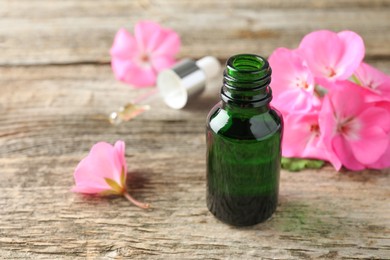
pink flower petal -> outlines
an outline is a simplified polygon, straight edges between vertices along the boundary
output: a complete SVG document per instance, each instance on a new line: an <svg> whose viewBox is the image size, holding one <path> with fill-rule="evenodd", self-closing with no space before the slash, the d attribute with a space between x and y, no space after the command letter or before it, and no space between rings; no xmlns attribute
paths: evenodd
<svg viewBox="0 0 390 260"><path fill-rule="evenodd" d="M151 59L151 62L154 69L158 72L171 67L175 64L175 60L173 58L166 56L158 56L154 57L154 55Z"/></svg>
<svg viewBox="0 0 390 260"><path fill-rule="evenodd" d="M284 48L277 48L271 55L268 60L273 71L273 75L271 85L274 94L277 95L288 89L295 89L302 88L302 85L298 85L298 83L303 82L307 83L306 88L307 91L313 92L314 86L314 82L310 70L304 65L304 61L300 57L297 51Z"/></svg>
<svg viewBox="0 0 390 260"><path fill-rule="evenodd" d="M296 50L290 50L283 48L277 48L272 54L269 59L270 66L272 67L273 75L271 83L271 87L273 91L274 100L273 104L279 109L283 111L305 112L311 110L313 106L320 103L314 95L314 82L313 77L309 69L305 66L305 62L301 58Z"/></svg>
<svg viewBox="0 0 390 260"><path fill-rule="evenodd" d="M325 96L322 107L319 114L319 123L322 134L321 141L326 148L328 152L328 159L329 161L337 171L341 169L342 164L334 149L332 142L334 137L337 133L336 130L337 126L337 122L335 116L334 118L333 106L328 96Z"/></svg>
<svg viewBox="0 0 390 260"><path fill-rule="evenodd" d="M359 66L364 58L365 52L365 48L363 40L359 35L354 32L350 31L342 31L337 34L340 39L343 43L344 48L343 50L343 54L341 58L338 62L337 66L342 73L339 75L339 79L346 79L350 77Z"/></svg>
<svg viewBox="0 0 390 260"><path fill-rule="evenodd" d="M112 58L111 65L116 78L135 87L145 87L152 86L156 83L157 72L170 67L174 64L174 55L176 55L180 47L180 38L174 31L162 27L157 23L149 21L142 21L135 25L135 38L124 29L119 30L115 37L113 45L110 52Z"/></svg>
<svg viewBox="0 0 390 260"><path fill-rule="evenodd" d="M99 186L95 184L95 186L91 186L91 184L89 183L87 184L79 184L76 186L72 188L72 192L82 193L89 194L99 194L108 190L110 190L110 188L108 185L104 186Z"/></svg>
<svg viewBox="0 0 390 260"><path fill-rule="evenodd" d="M330 69L335 69L337 62L342 56L343 47L339 38L336 33L325 30L317 31L307 34L302 40L299 47L309 67L316 77L322 77L329 78L331 73Z"/></svg>
<svg viewBox="0 0 390 260"><path fill-rule="evenodd" d="M138 49L137 44L134 38L129 32L122 28L117 33L115 37L114 42L110 51L111 56L118 58L125 59L131 59L138 53Z"/></svg>
<svg viewBox="0 0 390 260"><path fill-rule="evenodd" d="M173 57L178 53L180 49L181 43L179 35L175 32L171 30L167 29L165 29L164 33L164 37L155 49L154 48L153 54L156 55L161 55L166 56Z"/></svg>
<svg viewBox="0 0 390 260"><path fill-rule="evenodd" d="M389 141L388 134L390 130L390 116L389 112L382 108L378 107L370 107L365 110L359 115L358 119L364 124L360 131L360 135L358 139L350 142L351 147L356 159L363 164L371 164L378 160L384 153L389 145Z"/></svg>
<svg viewBox="0 0 390 260"><path fill-rule="evenodd" d="M87 156L87 157L80 161L74 173L74 178L76 183L76 187L80 186L83 187L89 187L92 189L97 189L102 191L111 189L104 179L101 174L94 172L95 168L89 167L95 162L91 158Z"/></svg>
<svg viewBox="0 0 390 260"><path fill-rule="evenodd" d="M114 144L114 148L116 152L116 157L114 157L118 160L117 164L124 168L123 169L126 176L127 174L127 166L125 158L125 142L120 140L119 140ZM122 176L118 176L120 180L120 178Z"/></svg>
<svg viewBox="0 0 390 260"><path fill-rule="evenodd" d="M362 62L358 68L355 72L355 75L359 81L360 85L366 88L373 93L368 99L368 101L375 101L386 100L390 101L390 76L363 62Z"/></svg>
<svg viewBox="0 0 390 260"><path fill-rule="evenodd" d="M306 147L308 140L310 137L310 132L308 124L301 123L301 116L292 114L287 116L284 120L285 124L284 134L282 144L282 150L283 156L288 157L303 157L302 154Z"/></svg>
<svg viewBox="0 0 390 260"><path fill-rule="evenodd" d="M86 158L84 164L80 165L76 170L81 170L81 168L91 173L98 178L111 178L115 175L119 177L122 169L122 167L116 159L117 158L117 154L114 148L111 144L104 142L99 142L92 147L90 153Z"/></svg>
<svg viewBox="0 0 390 260"><path fill-rule="evenodd" d="M311 113L307 114L291 114L285 118L285 128L283 142L283 156L290 157L315 158L324 160L328 160L327 159L325 148L320 142L320 132L318 124L318 113Z"/></svg>
<svg viewBox="0 0 390 260"><path fill-rule="evenodd" d="M73 190L77 192L93 193L111 190L111 188L105 179L111 179L121 185L121 174L123 169L127 169L126 163L124 159L124 143L120 141L117 142L115 147L110 144L103 142L99 142L92 147L90 153L77 165L74 175L76 186Z"/></svg>
<svg viewBox="0 0 390 260"><path fill-rule="evenodd" d="M112 59L111 65L114 72L118 80L120 80L132 85L138 88L146 87L154 85L156 80L156 73L152 67L150 66L143 68L131 61L118 59Z"/></svg>
<svg viewBox="0 0 390 260"><path fill-rule="evenodd" d="M383 131L388 132L390 131L390 110L387 110L382 107L370 107L366 109L359 115L359 119L363 122L364 122L364 129L367 129L373 126L380 127Z"/></svg>
<svg viewBox="0 0 390 260"><path fill-rule="evenodd" d="M148 21L144 21L138 23L135 27L135 36L138 43L142 51L150 54L168 56L172 57L178 53L180 46L180 39L176 32L169 29L163 28L158 24L154 22Z"/></svg>
<svg viewBox="0 0 390 260"><path fill-rule="evenodd" d="M326 149L327 157L327 159L332 165L336 170L337 171L339 171L342 167L342 163L340 159L337 155L333 149Z"/></svg>
<svg viewBox="0 0 390 260"><path fill-rule="evenodd" d="M111 66L113 71L116 78L117 79L121 81L124 81L128 72L129 70L130 72L133 66L134 66L133 61L129 60L116 58L112 58L111 62Z"/></svg>
<svg viewBox="0 0 390 260"><path fill-rule="evenodd" d="M352 152L351 148L346 140L340 135L336 135L332 140L332 147L335 152L340 160L345 167L351 170L357 171L362 170L366 167L358 161L357 161Z"/></svg>
<svg viewBox="0 0 390 260"><path fill-rule="evenodd" d="M365 165L373 163L381 157L387 148L389 142L388 137L388 132L390 128L390 117L389 112L385 109L374 104L364 102L364 97L360 88L351 82L336 90L332 90L324 99L322 109L320 113L320 125L324 132L324 137L323 141L329 150L333 150L344 166L353 170L360 170L366 167Z"/></svg>
<svg viewBox="0 0 390 260"><path fill-rule="evenodd" d="M301 42L299 48L303 55L309 67L316 77L325 79L331 81L340 80L344 80L350 77L355 70L360 64L364 56L365 50L363 41L360 36L353 32L349 31L344 31L337 34L337 33L331 31L324 30L313 32L305 36Z"/></svg>
<svg viewBox="0 0 390 260"><path fill-rule="evenodd" d="M140 21L142 22L138 22L135 26L134 32L136 40L140 49L140 51L145 52L150 52L152 51L154 46L152 48L149 43L151 38L158 38L161 31L162 31L162 27L158 24L154 22L150 21Z"/></svg>
<svg viewBox="0 0 390 260"><path fill-rule="evenodd" d="M328 94L331 99L331 104L333 108L334 113L340 118L345 118L349 117L353 115L358 115L364 108L364 98L363 94L359 88L353 83L349 81L339 81L337 90L332 91Z"/></svg>
<svg viewBox="0 0 390 260"><path fill-rule="evenodd" d="M356 141L349 142L352 152L357 161L362 164L369 164L373 163L379 159L383 155L387 148L389 143L388 135L380 127L371 127L367 129L363 129L361 132L360 139Z"/></svg>
<svg viewBox="0 0 390 260"><path fill-rule="evenodd" d="M383 169L390 168L390 143L387 147L386 151L383 154L377 161L371 164L368 164L368 167L374 169ZM388 138L390 141L390 135L389 133Z"/></svg>
<svg viewBox="0 0 390 260"><path fill-rule="evenodd" d="M303 113L315 110L315 105L319 103L313 95L303 90L299 89L293 89L291 90L287 90L274 98L273 105L280 110L285 114L291 112L301 112Z"/></svg>
<svg viewBox="0 0 390 260"><path fill-rule="evenodd" d="M379 107L384 109L390 113L390 101L379 101L381 102L376 102L374 103L375 107Z"/></svg>

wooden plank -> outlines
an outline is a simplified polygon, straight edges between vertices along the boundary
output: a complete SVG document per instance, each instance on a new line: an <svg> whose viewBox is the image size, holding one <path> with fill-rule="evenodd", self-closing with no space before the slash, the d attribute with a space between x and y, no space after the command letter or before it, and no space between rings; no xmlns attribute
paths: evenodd
<svg viewBox="0 0 390 260"><path fill-rule="evenodd" d="M185 153L167 153L150 150L144 153L131 153L126 157L130 167L130 175L134 182L131 187L136 198L152 203L154 209L147 211L136 208L121 198L109 200L80 196L69 191L72 184L72 172L82 154L77 151L75 155L26 157L20 156L0 160L2 166L0 202L2 208L0 218L0 256L7 258L30 258L117 257L200 258L239 258L292 259L315 258L362 258L385 259L389 254L389 210L388 205L390 179L388 175L373 172L336 174L332 169L294 173L282 172L281 183L280 204L276 213L270 221L250 228L234 228L219 222L206 210L205 201L204 157L202 148Z"/></svg>
<svg viewBox="0 0 390 260"><path fill-rule="evenodd" d="M207 112L218 99L218 83L209 89L205 94L187 109L179 111L166 108L160 100L153 101L151 110L133 121L114 127L107 124L103 117L116 107L149 90L134 90L114 80L109 65L79 65L66 66L1 67L0 74L0 258L42 259L109 258L131 257L136 259L153 258L258 258L270 259L349 258L363 258L384 259L390 255L390 212L389 171L342 172L337 174L330 166L318 171L305 171L297 173L282 172L280 202L276 214L268 222L249 228L234 228L218 222L207 210L205 203L205 162L204 125ZM134 207L122 198L102 199L80 196L69 191L73 183L72 173L79 160L87 153L93 143L103 140L112 142L120 138L127 143L126 157L129 167L129 185L135 197L153 204L153 210L145 211ZM374 61L374 65L386 72L390 73L390 61Z"/></svg>
<svg viewBox="0 0 390 260"><path fill-rule="evenodd" d="M354 30L364 37L367 48L367 56L373 58L390 58L390 23L388 17L390 10L390 1L324 1L248 1L223 1L218 3L209 1L180 1L176 0L166 1L81 1L74 0L68 1L16 1L6 0L0 2L0 47L2 51L0 58L0 65L21 65L83 63L87 62L106 63L110 60L108 52L116 32L121 26L130 29L139 19L149 19L157 21L178 31L182 38L183 47L179 57L200 57L206 55L214 55L220 58L226 58L234 53L247 52L260 53L267 56L277 47L283 46L295 49L303 36L310 31L321 29L341 30L346 29Z"/></svg>
<svg viewBox="0 0 390 260"><path fill-rule="evenodd" d="M254 9L258 10L277 9L305 9L309 10L322 9L359 9L363 10L370 9L380 9L390 7L390 0L373 0L369 1L363 0L319 0L315 1L295 0L288 1L278 0L261 0L257 1L249 0L234 1L234 0L219 1L198 0L200 1L182 0L137 0L133 1L121 0L112 1L108 0L85 0L81 2L73 0L64 1L56 0L34 0L34 2L27 0L21 0L17 1L9 0L4 0L0 2L0 16L4 18L29 18L48 18L71 17L100 16L98 17L111 16L126 16L131 12L138 11L151 12L171 10L177 10L183 12L190 12L194 10L201 11L213 11L220 12L224 10L230 11Z"/></svg>
<svg viewBox="0 0 390 260"><path fill-rule="evenodd" d="M373 0L369 1L363 0L319 0L315 1L295 0L288 1L280 0L257 0L259 1L247 0L236 1L234 0L216 1L200 0L196 1L186 0L137 0L133 1L121 0L117 0L114 2L110 0L83 0L82 2L73 0L64 1L56 0L49 1L47 0L34 0L34 2L27 0L21 0L17 1L9 0L3 0L0 4L0 13L1 17L22 17L27 15L30 17L67 17L83 16L90 14L101 16L127 15L130 9L142 9L147 11L154 8L165 9L173 9L182 11L201 10L214 10L229 9L233 10L238 9L325 9L352 8L381 8L390 6L390 0Z"/></svg>

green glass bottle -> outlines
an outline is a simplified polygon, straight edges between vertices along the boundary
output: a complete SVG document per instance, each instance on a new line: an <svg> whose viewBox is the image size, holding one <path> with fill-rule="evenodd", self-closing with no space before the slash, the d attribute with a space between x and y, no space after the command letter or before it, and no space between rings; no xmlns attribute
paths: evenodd
<svg viewBox="0 0 390 260"><path fill-rule="evenodd" d="M272 98L272 92L269 86L271 79L271 69L267 60L259 56L250 54L239 54L228 59L224 73L224 79L221 91L221 101L208 114L207 131L207 205L209 209L217 218L226 223L237 226L245 226L257 224L269 218L274 212L277 206L281 157L281 142L283 130L283 122L281 114L269 105Z"/></svg>

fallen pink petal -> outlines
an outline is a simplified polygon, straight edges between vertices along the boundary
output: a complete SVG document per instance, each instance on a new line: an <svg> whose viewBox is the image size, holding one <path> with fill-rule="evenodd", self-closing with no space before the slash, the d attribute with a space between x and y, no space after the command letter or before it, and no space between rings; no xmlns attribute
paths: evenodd
<svg viewBox="0 0 390 260"><path fill-rule="evenodd" d="M149 204L142 203L136 200L129 194L126 186L127 172L127 166L125 158L125 143L122 141L117 141L114 146L105 142L100 142L94 145L87 156L80 161L74 172L75 186L72 190L74 192L104 196L117 195L126 197L130 201L137 206L141 208L149 208Z"/></svg>

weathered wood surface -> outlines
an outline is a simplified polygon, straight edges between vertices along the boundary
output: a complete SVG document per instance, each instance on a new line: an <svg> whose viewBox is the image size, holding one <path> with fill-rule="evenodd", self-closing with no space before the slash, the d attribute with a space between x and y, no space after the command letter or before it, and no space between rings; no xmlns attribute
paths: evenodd
<svg viewBox="0 0 390 260"><path fill-rule="evenodd" d="M336 172L329 167L316 171L293 173L282 171L280 201L276 214L268 222L249 228L234 228L221 223L211 216L205 205L205 162L204 125L207 112L218 99L218 87L214 86L185 110L177 111L166 108L159 99L153 102L151 110L131 122L115 127L109 125L105 118L108 113L147 90L133 90L115 80L107 63L109 59L107 52L115 32L121 26L129 27L140 18L155 19L178 30L183 38L182 56L200 56L211 53L225 59L231 53L246 51L268 54L277 46L296 47L301 36L313 29L329 27L336 30L346 28L354 29L365 37L370 62L390 74L389 20L385 18L389 12L390 1L228 1L211 3L207 1L8 1L0 0L0 259L91 259L152 258L167 259L202 258L327 259L390 259L390 171ZM136 208L122 198L104 199L81 196L71 193L73 169L94 143L101 141L113 142L120 139L127 143L126 156L129 167L129 184L135 197L153 204L153 210L147 211ZM228 17L241 17L237 23L229 22Z"/></svg>
<svg viewBox="0 0 390 260"><path fill-rule="evenodd" d="M390 58L390 39L389 26L390 0L349 0L284 1L278 0L250 1L224 0L226 1L158 0L131 1L125 0L87 0L55 1L41 0L0 0L0 7L0 64L38 64L96 62L109 62L108 53L114 34L121 26L130 29L140 19L151 19L162 23L178 31L183 39L182 57L199 57L211 54L223 59L239 52L253 52L268 55L278 46L295 48L303 36L310 31L325 28L336 30L351 29L362 35L368 48L366 53L371 57Z"/></svg>

